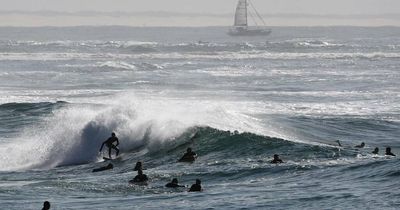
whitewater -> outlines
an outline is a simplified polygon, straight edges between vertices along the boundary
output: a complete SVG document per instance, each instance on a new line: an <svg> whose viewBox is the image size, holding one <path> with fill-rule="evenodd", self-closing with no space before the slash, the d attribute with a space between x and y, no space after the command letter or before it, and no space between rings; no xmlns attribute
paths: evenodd
<svg viewBox="0 0 400 210"><path fill-rule="evenodd" d="M392 27L367 28L361 27L273 27L271 36L264 37L228 37L226 27L183 28L163 27L44 27L36 28L0 27L0 209L40 209L45 200L50 201L53 209L397 209L400 204L399 194L400 116L400 28ZM99 147L114 131L120 142L121 158L112 161L114 169L92 174L92 170L106 165L102 157L107 155L105 151L99 153ZM189 186L201 178L204 192L190 193L185 189L168 189L163 186L174 178L178 178L180 184ZM142 161L150 181L146 187L127 183L137 174L133 169L137 161ZM176 162L189 146L200 156L193 164ZM274 154L279 154L285 163L270 164ZM385 156L385 147L391 147L396 157ZM379 147L379 155L372 155L372 149ZM365 148L354 148L365 141Z"/></svg>

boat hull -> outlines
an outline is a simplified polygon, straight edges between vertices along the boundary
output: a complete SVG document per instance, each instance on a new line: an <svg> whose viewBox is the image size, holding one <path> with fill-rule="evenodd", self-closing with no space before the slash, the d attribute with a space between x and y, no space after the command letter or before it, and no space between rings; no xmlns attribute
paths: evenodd
<svg viewBox="0 0 400 210"><path fill-rule="evenodd" d="M238 30L234 29L232 30L231 30L227 33L231 36L267 36L273 32L269 29L252 29Z"/></svg>

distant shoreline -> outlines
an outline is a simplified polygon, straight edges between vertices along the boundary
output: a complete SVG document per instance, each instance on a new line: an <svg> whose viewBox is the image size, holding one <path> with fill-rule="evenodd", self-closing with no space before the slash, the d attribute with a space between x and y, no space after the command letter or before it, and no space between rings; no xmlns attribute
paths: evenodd
<svg viewBox="0 0 400 210"><path fill-rule="evenodd" d="M147 29L168 28L176 28L180 29L189 28L217 28L221 29L224 28L228 29L232 26L227 25L215 26L140 26L118 25L83 25L61 26L53 26L49 25L41 26L1 26L0 24L0 28L5 29L9 28L12 29L12 28L17 29L17 28L24 29L36 29L45 28L47 29L52 28L56 29L61 28L89 28L130 28L134 29L135 28L142 29L149 28ZM367 28L365 29L372 28L400 28L400 26L394 25L371 26L344 25L331 25L329 26L318 25L314 26L266 26L273 29L286 28L312 28L316 29L321 28L321 29L326 28L338 29L343 28Z"/></svg>

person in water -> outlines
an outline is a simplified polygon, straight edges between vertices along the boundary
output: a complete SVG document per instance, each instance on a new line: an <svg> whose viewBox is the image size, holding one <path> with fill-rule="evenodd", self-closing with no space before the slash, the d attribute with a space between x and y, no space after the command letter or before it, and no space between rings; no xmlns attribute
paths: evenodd
<svg viewBox="0 0 400 210"><path fill-rule="evenodd" d="M143 170L142 163L141 161L138 161L135 166L134 169L134 171Z"/></svg>
<svg viewBox="0 0 400 210"><path fill-rule="evenodd" d="M117 146L119 145L119 141L114 132L113 132L109 138L105 141L103 142L99 151L101 152L104 145L105 145L109 148L108 152L109 150L109 157L111 160L111 149L117 150L116 151L116 156L118 156L119 152L119 150ZM115 146L114 143L114 142L116 142Z"/></svg>
<svg viewBox="0 0 400 210"><path fill-rule="evenodd" d="M173 178L171 182L166 184L165 187L171 188L184 187L186 186L180 185L178 184L178 180L177 178Z"/></svg>
<svg viewBox="0 0 400 210"><path fill-rule="evenodd" d="M397 156L391 152L391 147L387 147L386 150L386 151L385 155L392 156Z"/></svg>
<svg viewBox="0 0 400 210"><path fill-rule="evenodd" d="M379 148L378 147L374 147L376 148L372 151L372 155L373 154L377 155L379 152Z"/></svg>
<svg viewBox="0 0 400 210"><path fill-rule="evenodd" d="M179 159L179 162L191 162L195 161L195 160L197 156L198 155L194 152L193 152L191 148L187 148L187 152Z"/></svg>
<svg viewBox="0 0 400 210"><path fill-rule="evenodd" d="M365 147L365 143L363 142L362 141L360 145L357 145L354 147L359 148L364 148Z"/></svg>
<svg viewBox="0 0 400 210"><path fill-rule="evenodd" d="M338 139L336 142L337 142L339 147L342 147L341 143Z"/></svg>
<svg viewBox="0 0 400 210"><path fill-rule="evenodd" d="M49 210L50 208L50 202L49 201L45 201L43 204L43 206L42 210Z"/></svg>
<svg viewBox="0 0 400 210"><path fill-rule="evenodd" d="M142 169L139 169L138 171L138 175L136 175L132 181L132 182L136 183L140 183L147 182L148 180L148 179L147 175L143 174L143 173Z"/></svg>
<svg viewBox="0 0 400 210"><path fill-rule="evenodd" d="M283 163L284 162L280 159L278 154L274 154L273 160L269 163L271 163L275 164L279 163Z"/></svg>
<svg viewBox="0 0 400 210"><path fill-rule="evenodd" d="M201 180L200 179L196 179L196 183L191 186L189 190L189 192L201 192L202 190L201 184Z"/></svg>

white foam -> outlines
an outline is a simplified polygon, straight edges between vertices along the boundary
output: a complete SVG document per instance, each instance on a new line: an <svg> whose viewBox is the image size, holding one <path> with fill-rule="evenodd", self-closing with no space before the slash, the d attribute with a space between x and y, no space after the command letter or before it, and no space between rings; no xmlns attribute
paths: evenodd
<svg viewBox="0 0 400 210"><path fill-rule="evenodd" d="M150 53L128 54L97 53L0 53L0 60L73 60L71 59L84 60L121 59L202 59L221 60L228 59L226 60L255 59L281 59L285 60L302 59L359 59L373 59L392 58L390 59L400 58L400 53L392 52L377 52L359 53L337 52L310 52L306 53L294 52L272 52L255 50L247 51L230 52L229 51L221 52L215 52L211 54L197 53L180 53L176 52L168 53Z"/></svg>
<svg viewBox="0 0 400 210"><path fill-rule="evenodd" d="M99 67L109 67L119 69L131 70L135 70L136 68L136 66L122 61L106 61L108 62L101 63L100 62Z"/></svg>
<svg viewBox="0 0 400 210"><path fill-rule="evenodd" d="M140 98L130 94L123 94L111 99L104 106L82 105L70 105L54 112L54 116L47 118L44 123L27 128L16 138L0 147L0 170L17 170L35 168L50 168L61 165L77 164L95 161L99 158L98 150L102 142L114 131L121 140L120 148L123 153L134 148L145 145L148 150L159 150L165 141L169 141L182 134L187 128L197 125L206 125L225 130L234 130L254 132L259 132L262 127L257 125L257 121L237 112L221 107L218 103L194 101L187 101L164 98Z"/></svg>

